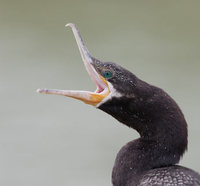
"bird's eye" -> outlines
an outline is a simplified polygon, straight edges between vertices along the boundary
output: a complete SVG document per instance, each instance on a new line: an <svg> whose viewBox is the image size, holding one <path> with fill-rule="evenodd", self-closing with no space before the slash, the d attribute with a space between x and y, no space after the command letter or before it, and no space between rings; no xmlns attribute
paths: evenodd
<svg viewBox="0 0 200 186"><path fill-rule="evenodd" d="M107 79L111 77L112 77L112 73L109 71L104 71L103 74L103 76Z"/></svg>

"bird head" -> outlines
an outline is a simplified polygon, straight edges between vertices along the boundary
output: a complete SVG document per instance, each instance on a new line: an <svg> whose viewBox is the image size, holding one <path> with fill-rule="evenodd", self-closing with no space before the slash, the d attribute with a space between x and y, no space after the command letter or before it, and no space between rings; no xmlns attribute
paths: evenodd
<svg viewBox="0 0 200 186"><path fill-rule="evenodd" d="M65 25L71 27L75 37L80 53L86 69L93 82L95 83L97 88L94 92L86 91L68 90L46 89L38 89L37 92L47 94L53 94L65 96L74 98L82 101L93 106L98 107L107 101L113 98L126 97L130 98L135 96L134 95L132 88L136 87L137 77L127 70L116 64L111 62L103 62L94 58L90 54L81 37L80 33L75 25L71 23Z"/></svg>
<svg viewBox="0 0 200 186"><path fill-rule="evenodd" d="M153 135L157 132L157 128L161 125L165 126L165 122L172 124L176 121L176 123L183 121L185 123L182 113L176 103L164 91L141 80L129 71L114 63L110 62L103 62L91 56L81 37L80 33L75 25L71 23L65 25L71 27L75 37L80 53L86 69L93 82L95 83L97 88L94 92L88 91L68 90L46 89L38 89L37 92L47 94L55 94L74 98L83 101L84 103L92 105L104 111L126 125L135 129L142 135L146 136Z"/></svg>
<svg viewBox="0 0 200 186"><path fill-rule="evenodd" d="M38 89L37 92L47 94L52 94L65 96L74 98L83 101L84 103L92 105L106 112L114 117L126 125L131 126L131 122L130 115L132 115L132 109L138 108L133 111L137 113L134 115L136 119L140 118L141 113L137 112L137 110L140 110L141 104L145 103L145 99L151 95L153 91L152 87L147 84L139 79L133 74L129 71L118 65L112 62L103 62L91 56L81 37L80 33L78 29L74 24L70 23L65 26L71 27L75 37L80 53L86 69L93 82L95 83L97 88L94 92L89 91L69 90L45 89Z"/></svg>

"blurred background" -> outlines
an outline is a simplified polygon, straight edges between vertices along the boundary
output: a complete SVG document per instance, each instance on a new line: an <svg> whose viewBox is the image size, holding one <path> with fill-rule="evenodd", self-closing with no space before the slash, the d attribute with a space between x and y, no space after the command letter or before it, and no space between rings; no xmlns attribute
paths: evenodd
<svg viewBox="0 0 200 186"><path fill-rule="evenodd" d="M0 0L0 95L1 99L0 114L0 185L9 186L67 186L76 186L80 185L91 186L111 186L111 172L117 152L125 143L138 137L136 132L124 126L108 115L79 101L64 97L36 94L36 88L76 89L83 90L94 90L95 86L90 79L84 67L71 29L63 26L71 21L77 25L88 48L92 55L101 60L115 62L130 70L140 78L167 91L177 102L182 109L188 122L189 136L189 147L180 164L200 172L200 150L199 146L200 140L199 106L200 102L200 72L200 36L200 1L176 0L161 1L157 0L148 1L142 0L109 1L85 0L59 0L55 1L45 0Z"/></svg>

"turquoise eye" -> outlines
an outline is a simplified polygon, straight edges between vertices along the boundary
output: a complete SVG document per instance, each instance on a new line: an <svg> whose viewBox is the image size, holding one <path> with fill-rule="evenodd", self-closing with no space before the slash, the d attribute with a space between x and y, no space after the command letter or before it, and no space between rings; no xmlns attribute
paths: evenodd
<svg viewBox="0 0 200 186"><path fill-rule="evenodd" d="M112 77L112 73L109 71L105 71L104 70L103 75L106 79Z"/></svg>

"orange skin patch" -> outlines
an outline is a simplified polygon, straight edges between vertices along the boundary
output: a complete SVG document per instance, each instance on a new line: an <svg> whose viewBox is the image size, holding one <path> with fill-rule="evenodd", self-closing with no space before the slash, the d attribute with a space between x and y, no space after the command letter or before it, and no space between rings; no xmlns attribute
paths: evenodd
<svg viewBox="0 0 200 186"><path fill-rule="evenodd" d="M107 91L103 94L97 94L95 93L90 95L90 100L81 99L84 103L89 104L95 106L99 103L105 98L109 95L110 91L108 84L105 78L101 76L100 77L101 79L104 83L108 89L108 91Z"/></svg>

